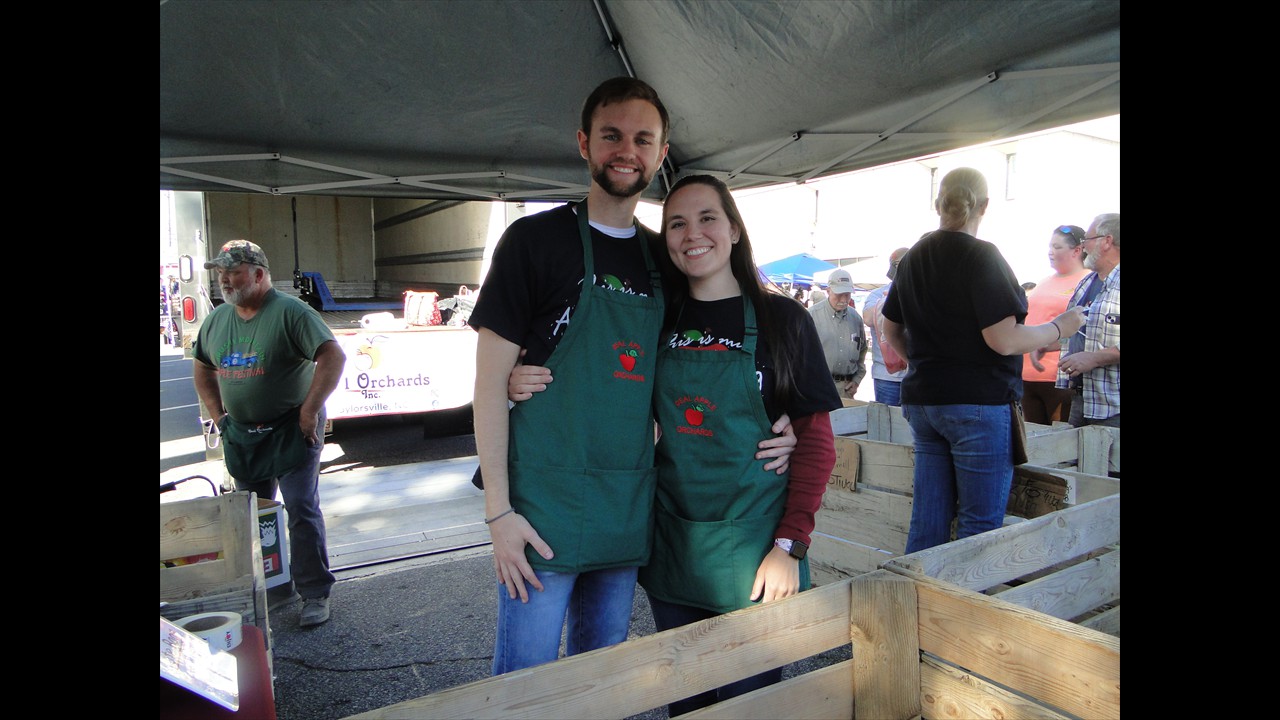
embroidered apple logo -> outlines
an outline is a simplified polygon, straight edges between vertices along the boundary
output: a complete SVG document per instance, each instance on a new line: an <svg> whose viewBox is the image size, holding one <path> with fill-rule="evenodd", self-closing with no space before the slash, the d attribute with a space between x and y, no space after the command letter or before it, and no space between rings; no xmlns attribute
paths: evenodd
<svg viewBox="0 0 1280 720"><path fill-rule="evenodd" d="M623 368L628 372L633 371L637 360L637 352L633 349L629 349L619 355L619 360Z"/></svg>
<svg viewBox="0 0 1280 720"><path fill-rule="evenodd" d="M685 409L685 420L692 426L699 426L703 423L705 406L699 403Z"/></svg>

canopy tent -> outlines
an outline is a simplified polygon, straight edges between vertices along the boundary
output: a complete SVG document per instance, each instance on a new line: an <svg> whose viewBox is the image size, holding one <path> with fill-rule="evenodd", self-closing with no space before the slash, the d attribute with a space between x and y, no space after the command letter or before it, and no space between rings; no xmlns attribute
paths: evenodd
<svg viewBox="0 0 1280 720"><path fill-rule="evenodd" d="M812 284L815 273L834 270L836 265L822 260L808 253L801 253L784 258L759 266L759 270L770 281L778 285L788 284L808 287Z"/></svg>
<svg viewBox="0 0 1280 720"><path fill-rule="evenodd" d="M1120 9L1119 0L936 0L797 2L790 0L563 0L549 3L508 0L351 0L199 2L163 0L160 4L160 181L161 189L471 200L557 200L583 197L589 182L574 137L582 101L601 80L620 75L637 76L657 88L671 114L670 154L646 197L660 200L677 176L694 172L720 175L735 189L803 181L1119 113Z"/></svg>

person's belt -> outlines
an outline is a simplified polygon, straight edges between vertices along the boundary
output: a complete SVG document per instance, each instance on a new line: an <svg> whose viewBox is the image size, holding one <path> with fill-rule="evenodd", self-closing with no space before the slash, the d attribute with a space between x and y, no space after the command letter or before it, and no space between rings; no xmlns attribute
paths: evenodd
<svg viewBox="0 0 1280 720"><path fill-rule="evenodd" d="M840 381L847 381L852 380L855 376L852 374L832 374L833 380Z"/></svg>

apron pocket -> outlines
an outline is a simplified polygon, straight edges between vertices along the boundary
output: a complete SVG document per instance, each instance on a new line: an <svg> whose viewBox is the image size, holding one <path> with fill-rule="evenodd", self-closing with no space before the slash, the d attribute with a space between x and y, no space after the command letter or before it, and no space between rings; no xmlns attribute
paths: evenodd
<svg viewBox="0 0 1280 720"><path fill-rule="evenodd" d="M654 545L650 563L639 573L642 585L662 600L724 613L750 606L750 593L760 564L770 548L777 519L772 516L709 522L690 521L676 515L660 505L656 508Z"/></svg>
<svg viewBox="0 0 1280 720"><path fill-rule="evenodd" d="M511 503L531 524L556 555L549 562L526 546L526 555L535 567L565 572L582 572L613 567L640 566L649 560L657 471L653 468L634 470L613 470L589 468L568 468L528 462L512 462L509 467Z"/></svg>
<svg viewBox="0 0 1280 720"><path fill-rule="evenodd" d="M223 432L224 458L228 473L241 482L259 482L276 478L301 464L305 460L308 447L298 424L299 412L295 409L273 423L256 425L242 424L228 418Z"/></svg>

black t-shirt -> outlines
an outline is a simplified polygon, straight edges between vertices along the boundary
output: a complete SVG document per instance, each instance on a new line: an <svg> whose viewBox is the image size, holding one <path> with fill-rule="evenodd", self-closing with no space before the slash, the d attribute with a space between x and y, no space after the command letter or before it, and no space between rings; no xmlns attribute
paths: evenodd
<svg viewBox="0 0 1280 720"><path fill-rule="evenodd" d="M774 400L775 370L759 313L756 321L761 325L755 352L756 373L768 417L773 421L784 411L794 420L820 412L829 412L843 406L825 362L822 346L811 317L797 301L770 293L768 299L773 321L782 327L798 329L798 333L783 336L797 337L796 346L787 353L792 357L795 386L786 407L778 409ZM744 296L713 301L685 300L674 330L666 339L668 347L706 351L722 351L741 348L745 332L743 309Z"/></svg>
<svg viewBox="0 0 1280 720"><path fill-rule="evenodd" d="M527 349L523 364L543 366L564 335L580 297L585 265L576 212L567 205L517 220L506 230L495 249L488 273L468 323L475 328L486 327L508 341ZM635 238L615 238L591 227L596 285L615 291L649 296L653 293L651 277L645 266L641 242L648 242L656 248L656 236L641 225Z"/></svg>
<svg viewBox="0 0 1280 720"><path fill-rule="evenodd" d="M886 318L906 328L909 369L902 382L902 404L938 405L951 404L999 405L1019 400L1022 395L1022 355L1002 356L988 347L981 331L1011 315L1021 324L1028 310L1025 294L1012 270L994 245L965 233L939 230L920 240L904 257L881 310Z"/></svg>

